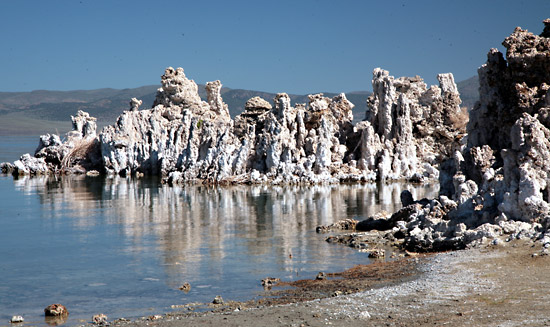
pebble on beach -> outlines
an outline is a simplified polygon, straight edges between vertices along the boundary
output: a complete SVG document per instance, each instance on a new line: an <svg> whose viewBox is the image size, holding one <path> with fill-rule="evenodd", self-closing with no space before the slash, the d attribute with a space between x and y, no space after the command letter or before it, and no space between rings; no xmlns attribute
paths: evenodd
<svg viewBox="0 0 550 327"><path fill-rule="evenodd" d="M323 272L319 272L316 277L316 280L323 280L327 278L326 273Z"/></svg>
<svg viewBox="0 0 550 327"><path fill-rule="evenodd" d="M104 314L97 314L92 317L92 320L93 324L100 325L106 324L107 322L108 317Z"/></svg>
<svg viewBox="0 0 550 327"><path fill-rule="evenodd" d="M212 302L214 304L220 304L220 305L224 303L224 301L222 297L218 295L219 296L216 296Z"/></svg>

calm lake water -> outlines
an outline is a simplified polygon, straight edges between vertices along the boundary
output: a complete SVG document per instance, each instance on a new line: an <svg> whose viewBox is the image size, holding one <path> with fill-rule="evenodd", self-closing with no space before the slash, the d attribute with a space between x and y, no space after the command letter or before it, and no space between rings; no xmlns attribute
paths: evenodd
<svg viewBox="0 0 550 327"><path fill-rule="evenodd" d="M152 178L134 179L121 178L57 177L15 178L0 174L0 309L0 326L7 326L12 315L21 315L33 325L44 325L43 309L51 303L63 303L70 312L68 326L90 321L93 314L104 313L112 320L121 317L132 318L172 311L170 306L194 302L210 302L218 294L226 300L245 300L261 296L264 292L260 282L264 277L276 277L287 280L314 278L319 271L335 272L369 262L367 255L350 248L325 242L326 235L315 234L315 226L347 218L363 219L381 210L392 211L399 207L399 194L407 187L416 197L431 196L437 191L434 187L394 184L381 187L374 184L295 187L240 186L234 187L169 187ZM33 152L38 143L38 137L19 139L0 136L0 161L14 161L22 153ZM188 294L177 289L186 281L193 286Z"/></svg>

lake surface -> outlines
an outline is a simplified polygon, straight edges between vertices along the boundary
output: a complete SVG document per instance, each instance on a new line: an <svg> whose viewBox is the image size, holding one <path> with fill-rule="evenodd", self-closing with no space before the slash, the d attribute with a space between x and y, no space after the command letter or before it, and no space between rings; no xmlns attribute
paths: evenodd
<svg viewBox="0 0 550 327"><path fill-rule="evenodd" d="M264 292L260 282L265 277L276 277L286 280L311 279L320 271L334 272L370 262L367 255L350 248L325 242L326 235L316 234L315 227L346 218L363 219L381 210L392 211L400 207L399 196L402 190L409 189L415 197L432 196L438 191L435 187L397 184L379 186L375 184L296 187L243 186L225 187L206 187L202 186L170 187L153 178L42 177L14 179L10 176L0 175L0 305L0 326L6 326L12 315L23 315L26 322L44 326L43 308L52 303L63 303L70 312L68 326L90 321L93 314L104 313L112 320L121 317L132 318L172 311L170 306L194 302L211 302L217 294L227 300L246 300L261 296ZM33 152L38 143L38 137L22 140L0 137L0 161L12 161L25 152ZM191 291L186 294L177 288L185 282L191 283Z"/></svg>

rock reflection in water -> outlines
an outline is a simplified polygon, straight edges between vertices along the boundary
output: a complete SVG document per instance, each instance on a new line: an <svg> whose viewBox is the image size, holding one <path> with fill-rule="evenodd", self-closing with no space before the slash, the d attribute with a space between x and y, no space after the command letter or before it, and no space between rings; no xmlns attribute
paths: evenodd
<svg viewBox="0 0 550 327"><path fill-rule="evenodd" d="M300 244L300 237L315 230L316 225L325 225L344 218L363 219L381 210L392 211L399 207L401 191L407 188L418 198L435 194L437 190L435 186L414 186L396 183L387 185L366 184L359 185L275 186L245 186L223 187L196 186L172 187L158 184L158 180L146 179L129 179L116 177L111 179L82 177L78 178L40 177L15 179L16 188L28 192L34 191L38 193L42 204L50 209L42 213L53 219L70 211L75 227L85 228L98 224L116 224L124 234L132 239L130 251L140 251L142 237L153 234L162 253L170 275L189 275L196 262L202 260L199 250L208 249L209 259L219 259L226 256L226 239L231 238L245 239L247 256L271 256L290 270L294 259L301 253L291 253L298 244L297 250L302 251L305 244ZM104 221L91 220L89 211L103 209ZM272 253L274 248L281 253Z"/></svg>
<svg viewBox="0 0 550 327"><path fill-rule="evenodd" d="M78 285L96 283L109 286L109 297L120 302L116 287L120 287L123 294L135 293L138 298L128 298L128 302L145 301L147 306L161 308L183 301L211 301L212 296L220 294L229 299L243 299L263 291L260 281L268 276L284 279L312 278L320 271L335 271L368 261L367 256L351 249L326 243L323 236L315 233L316 226L329 224L338 220L348 218L363 219L382 210L393 211L400 206L400 192L406 188L417 198L434 196L438 189L432 186L414 186L401 184L377 185L257 186L212 187L202 186L169 187L154 179L81 177L43 177L14 179L15 189L30 198L38 196L41 208L37 212L41 219L47 222L49 237L65 238L66 233L77 233L78 237L88 238L93 232L95 242L83 240L75 249L84 247L86 253L73 252L74 257L82 256L79 269L69 263L65 276L76 283L75 293L80 293ZM102 260L106 254L94 248L103 238L109 253L109 265L102 264L97 276L91 274L86 266ZM178 289L185 281L193 285L189 293L183 293ZM139 289L149 284L147 293ZM90 279L83 282L80 273ZM105 276L115 276L113 280L107 280ZM90 292L89 287L81 292Z"/></svg>

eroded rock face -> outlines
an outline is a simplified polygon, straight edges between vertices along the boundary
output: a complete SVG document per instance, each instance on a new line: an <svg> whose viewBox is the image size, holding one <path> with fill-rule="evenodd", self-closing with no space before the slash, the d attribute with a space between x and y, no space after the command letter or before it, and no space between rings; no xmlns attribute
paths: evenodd
<svg viewBox="0 0 550 327"><path fill-rule="evenodd" d="M91 117L88 113L81 110L79 110L76 116L71 116L72 123L73 127L73 131L74 137L78 138L82 138L89 139L95 138L97 126L95 117Z"/></svg>
<svg viewBox="0 0 550 327"><path fill-rule="evenodd" d="M477 209L475 213L484 221L490 221L503 214L509 219L531 222L540 222L549 214L548 183L548 172L550 125L548 118L550 107L548 91L550 87L550 38L546 37L544 31L540 37L518 27L502 44L507 48L506 59L497 49L491 49L488 55L487 63L479 69L480 83L480 102L472 109L468 130L468 144L463 153L464 161L456 165L457 174L464 176L463 181L457 182L459 189L466 183L475 183L478 187L478 191L468 198L474 202ZM549 23L545 21L545 32Z"/></svg>
<svg viewBox="0 0 550 327"><path fill-rule="evenodd" d="M456 151L454 160L442 171L442 175L453 176L441 182L441 189L458 205L447 213L450 220L463 222L467 231L485 226L489 228L500 227L503 233L545 240L550 218L550 207L548 193L548 177L550 154L550 121L547 116L550 111L549 91L550 87L550 39L548 33L550 21L545 19L545 29L540 37L518 27L502 44L507 48L506 58L497 49L490 49L486 63L479 69L480 89L480 99L470 114L470 120L467 127L468 137L467 146L460 152Z"/></svg>
<svg viewBox="0 0 550 327"><path fill-rule="evenodd" d="M545 30L540 37L518 27L503 43L507 50L506 59L496 48L489 51L487 63L479 69L480 99L470 114L470 119L467 126L468 140L464 148L450 147L454 154L443 164L440 179L440 198L423 203L410 203L410 199L404 202L404 208L389 219L376 223L393 229L404 237L404 247L418 251L428 251L459 248L504 236L507 240L519 238L541 239L545 247L550 247L550 200L548 191L550 164L550 122L547 117L550 110L550 36L548 32L550 20L545 20ZM453 88L441 85L441 89L450 92L446 98L453 102ZM386 99L392 94L392 90L380 93ZM384 85L390 85L388 78L381 74ZM389 121L387 117L378 120L378 124ZM387 129L377 127L385 133L392 133ZM441 84L445 83L446 78L441 78ZM375 224L368 221L362 225Z"/></svg>
<svg viewBox="0 0 550 327"><path fill-rule="evenodd" d="M334 164L342 166L346 148L345 143L340 141L339 136L353 131L344 131L338 123L333 113L342 113L341 123L345 124L349 117L353 118L351 112L352 104L342 95L337 96L337 102L325 97L321 94L311 95L309 105L299 104L292 108L290 97L285 93L280 93L275 97L273 106L258 98L251 99L247 104L247 108L244 113L236 117L236 126L239 126L238 135L251 145L247 160L249 169L252 169L251 180L255 181L270 180L276 183L290 183L305 182L309 183L328 182L336 182L340 179L334 176L330 169ZM248 122L247 136L244 132L244 122Z"/></svg>
<svg viewBox="0 0 550 327"><path fill-rule="evenodd" d="M369 101L370 109L365 120L356 126L352 124L354 106L343 93L331 99L321 94L308 95L308 103L292 105L290 97L285 93L278 93L272 104L258 97L250 99L246 104L244 112L232 120L221 95L222 85L220 81L208 82L206 86L207 101L201 101L196 83L185 76L183 69L168 67L161 79L162 88L158 90L152 109L138 110L142 102L134 98L130 102L130 108L118 117L116 124L104 128L102 132L96 135L96 120L80 110L72 119L73 127L64 143L55 135L43 135L34 157L44 159L50 172L62 172L84 173L92 169L109 174L130 175L152 174L162 176L167 183L195 182L218 183L333 183L343 181L363 181L411 179L420 181L427 177L436 178L439 165L448 153L459 132L450 122L460 103L452 75L440 75L441 90L437 87L427 88L420 77L395 79L381 69L375 69L373 83L376 92ZM12 169L5 164L4 170Z"/></svg>
<svg viewBox="0 0 550 327"><path fill-rule="evenodd" d="M161 77L161 82L162 88L158 89L154 104L154 107L160 104L169 107L174 105L183 107L202 106L202 101L198 93L198 85L192 80L187 79L182 68L175 69L169 66Z"/></svg>
<svg viewBox="0 0 550 327"><path fill-rule="evenodd" d="M40 175L48 173L48 167L45 160L42 158L33 157L28 153L21 156L20 159L14 162L13 174L18 175Z"/></svg>
<svg viewBox="0 0 550 327"><path fill-rule="evenodd" d="M15 175L37 175L55 173L84 173L88 170L96 169L100 169L102 164L96 132L96 119L87 113L79 110L75 116L71 116L73 125L73 130L67 133L65 141L61 141L60 135L50 134L40 135L39 144L33 156L29 154L25 154L12 165L4 163L0 165L4 173L11 173Z"/></svg>
<svg viewBox="0 0 550 327"><path fill-rule="evenodd" d="M211 109L219 115L226 116L227 119L231 119L230 118L228 107L223 101L221 95L221 91L222 85L219 80L212 82L206 82L206 88L208 103Z"/></svg>
<svg viewBox="0 0 550 327"><path fill-rule="evenodd" d="M373 93L368 100L368 108L365 121L356 126L361 135L359 159L359 168L376 172L381 180L402 178L417 179L425 177L437 178L439 165L452 155L452 149L460 147L460 139L464 134L464 128L454 123L461 114L459 94L452 74L443 74L437 75L441 85L428 88L421 78L417 76L412 78L404 77L396 79L386 71L378 68L373 71Z"/></svg>

